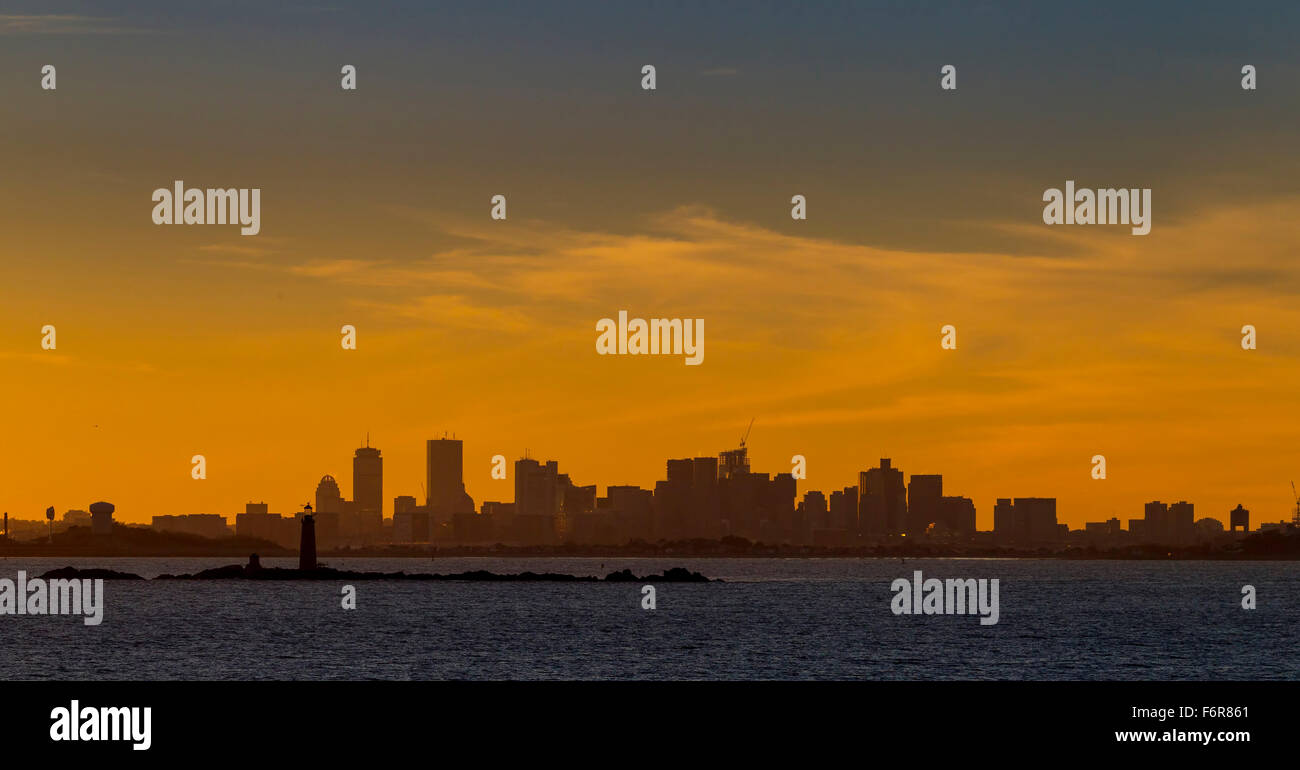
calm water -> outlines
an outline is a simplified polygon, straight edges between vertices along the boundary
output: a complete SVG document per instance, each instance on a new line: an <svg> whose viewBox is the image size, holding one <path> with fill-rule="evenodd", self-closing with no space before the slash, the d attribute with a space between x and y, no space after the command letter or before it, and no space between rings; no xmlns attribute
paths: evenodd
<svg viewBox="0 0 1300 770"><path fill-rule="evenodd" d="M640 575L682 565L727 583L657 586L657 610L640 609L640 584L357 582L357 610L340 609L340 584L328 582L106 582L105 622L89 628L76 616L0 616L0 679L1255 679L1300 679L1298 564L1283 562L1074 562L1023 560L724 559L462 558L458 559L326 559L344 569L447 573L479 568L496 572L545 571L598 575L626 567ZM911 576L914 568L936 578L999 578L1000 623L982 627L975 616L894 616L889 609L892 579ZM31 576L64 565L109 567L150 577L237 562L231 558L194 559L0 559L0 577L13 579L21 568ZM1241 609L1241 586L1257 588L1258 610ZM266 559L267 566L293 566L293 559Z"/></svg>

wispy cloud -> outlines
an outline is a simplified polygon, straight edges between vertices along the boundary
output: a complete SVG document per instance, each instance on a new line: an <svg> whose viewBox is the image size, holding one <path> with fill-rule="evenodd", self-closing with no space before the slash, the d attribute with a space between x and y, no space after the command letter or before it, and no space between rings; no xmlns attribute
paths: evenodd
<svg viewBox="0 0 1300 770"><path fill-rule="evenodd" d="M276 249L260 246L253 246L234 244L211 244L200 246L199 250L207 253L222 254L229 254L248 257L266 256L277 253Z"/></svg>
<svg viewBox="0 0 1300 770"><path fill-rule="evenodd" d="M985 414L1011 423L1135 420L1130 404L1146 405L1146 393L1163 392L1176 404L1221 386L1217 380L1169 381L1168 372L1197 350L1203 366L1232 366L1235 333L1244 322L1267 328L1273 350L1299 339L1297 311L1277 300L1276 287L1300 285L1300 269L1284 258L1300 239L1292 200L1274 204L1212 211L1144 238L1100 231L1052 233L1051 256L897 250L852 243L723 218L705 206L685 206L649 217L630 233L581 230L529 220L500 224L443 218L426 212L405 212L460 245L416 259L400 256L317 258L269 268L330 284L337 300L377 317L434 330L456 329L462 342L530 356L542 338L555 345L587 346L594 321L623 309L650 317L706 317L713 370L766 386L753 392L755 410L781 413L780 423L791 426L946 416L977 425ZM937 357L939 328L948 322L957 325L962 354L946 360ZM681 411L708 419L711 400L679 404ZM1225 274L1223 247L1229 244L1250 244L1233 255L1234 268ZM845 361L845 351L859 351L877 365ZM1254 360L1262 364L1271 353L1261 351Z"/></svg>
<svg viewBox="0 0 1300 770"><path fill-rule="evenodd" d="M59 366L68 366L74 363L74 359L70 356L50 351L38 353L32 352L0 351L0 360L20 361Z"/></svg>
<svg viewBox="0 0 1300 770"><path fill-rule="evenodd" d="M114 35L153 34L158 31L125 25L113 18L68 14L33 14L29 15L9 14L0 14L0 36L39 35Z"/></svg>
<svg viewBox="0 0 1300 770"><path fill-rule="evenodd" d="M1181 301L1194 297L1231 297L1300 282L1300 272L1285 258L1300 240L1300 226L1291 220L1293 201L1211 212L1183 225L1166 225L1147 239L1097 231L1051 232L1053 256L903 251L783 232L754 224L723 219L708 207L686 206L648 218L640 231L620 233L578 230L532 221L513 222L507 227L409 212L439 234L465 243L418 259L396 257L313 259L274 268L347 286L389 288L394 314L426 315L429 295L456 296L458 307L496 310L545 309L541 316L563 323L610 306L702 308L736 322L745 335L798 333L803 347L820 341L839 346L844 333L917 316L924 305L942 306L948 315L994 320L1025 314L1042 315L1041 324L1071 328L1103 306L1110 318L1130 317L1145 326L1157 306L1188 313ZM1251 243L1250 248L1234 253L1231 272L1224 269L1223 243ZM1142 296L1145 304L1110 307L1117 299ZM1264 228L1270 238L1250 237ZM415 309L402 309L405 296Z"/></svg>

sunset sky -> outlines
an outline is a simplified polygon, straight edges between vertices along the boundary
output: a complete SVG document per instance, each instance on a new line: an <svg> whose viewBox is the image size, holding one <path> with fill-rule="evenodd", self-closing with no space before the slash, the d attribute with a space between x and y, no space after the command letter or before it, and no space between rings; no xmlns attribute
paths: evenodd
<svg viewBox="0 0 1300 770"><path fill-rule="evenodd" d="M1296 4L1179 3L1178 15L1119 2L1045 8L1039 3L698 3L229 4L177 10L172 3L20 3L0 13L0 508L22 519L110 500L126 522L169 513L237 513L249 500L298 511L328 472L351 497L351 455L368 434L385 457L385 514L396 494L423 496L424 440L454 433L465 440L466 486L476 502L513 499L513 482L490 479L490 456L555 458L576 483L654 485L668 459L731 450L754 417L749 446L755 471L788 472L795 453L809 460L800 491L841 489L885 456L909 474L943 473L945 493L972 497L985 530L997 497L1056 496L1062 522L1140 518L1145 500L1193 501L1199 519L1245 504L1255 523L1288 517L1292 478L1300 482L1300 61ZM1151 187L1154 226L1143 238L1123 226L1049 227L1042 223L1042 192L1072 179L1081 187ZM197 187L261 187L262 234L242 237L237 226L154 226L150 193L178 179ZM635 317L705 318L705 361L596 355L595 323L622 310ZM939 68L957 66L958 90L939 90ZM342 65L358 67L358 91L340 89ZM657 91L640 89L642 64L658 67ZM808 221L790 219L793 194L808 197ZM340 348L341 325L357 326L358 351ZM494 194L508 196L508 220L488 217ZM942 325L957 326L958 350L940 350ZM1258 68L1258 91L1240 89L1242 65ZM1258 328L1258 351L1241 350L1242 325ZM57 66L57 91L40 89L42 65ZM57 326L57 351L40 349L42 325ZM193 454L207 456L208 479L190 479ZM1092 455L1106 456L1108 479L1091 479Z"/></svg>

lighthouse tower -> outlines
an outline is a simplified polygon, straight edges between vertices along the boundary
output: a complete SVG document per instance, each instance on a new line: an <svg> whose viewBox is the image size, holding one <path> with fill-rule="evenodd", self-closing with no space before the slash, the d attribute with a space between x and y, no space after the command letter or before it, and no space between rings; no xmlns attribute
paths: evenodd
<svg viewBox="0 0 1300 770"><path fill-rule="evenodd" d="M316 548L315 525L311 504L306 504L302 519L299 570L314 570L316 566Z"/></svg>

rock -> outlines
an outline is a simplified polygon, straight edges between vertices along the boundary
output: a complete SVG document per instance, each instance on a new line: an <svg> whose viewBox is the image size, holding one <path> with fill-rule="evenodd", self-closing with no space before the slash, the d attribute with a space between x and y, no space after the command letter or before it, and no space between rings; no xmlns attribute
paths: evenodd
<svg viewBox="0 0 1300 770"><path fill-rule="evenodd" d="M39 576L42 579L94 579L117 580L145 580L142 576L132 573L121 572L113 570L93 568L82 569L69 566L48 571Z"/></svg>

